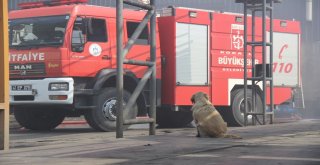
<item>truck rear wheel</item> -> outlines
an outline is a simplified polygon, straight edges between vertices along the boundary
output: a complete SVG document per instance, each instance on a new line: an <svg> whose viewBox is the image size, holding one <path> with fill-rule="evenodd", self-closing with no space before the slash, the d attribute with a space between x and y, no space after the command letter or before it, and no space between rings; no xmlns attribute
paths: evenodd
<svg viewBox="0 0 320 165"><path fill-rule="evenodd" d="M166 110L157 109L157 124L162 128L175 128L187 126L188 124L192 122L193 118L191 108L191 106L189 110L178 111Z"/></svg>
<svg viewBox="0 0 320 165"><path fill-rule="evenodd" d="M38 108L30 107L30 109L20 107L14 109L14 115L16 119L19 124L27 129L43 131L46 130L51 130L55 128L60 124L61 124L65 117L65 111L62 110L45 107Z"/></svg>
<svg viewBox="0 0 320 165"><path fill-rule="evenodd" d="M228 124L234 126L244 126L244 110L245 112L244 106L245 102L244 101L244 89L239 89L232 92L232 99L231 110L230 108L228 112ZM256 102L255 106L258 112L262 112L262 101L260 96L257 92L256 94ZM252 111L251 106L253 104L252 101L252 90L250 89L247 90L248 111L250 112ZM248 117L248 124L252 124L252 117L250 114Z"/></svg>
<svg viewBox="0 0 320 165"><path fill-rule="evenodd" d="M116 88L110 87L102 89L102 91L96 97L94 100L94 104L96 108L92 110L85 113L85 118L89 125L96 130L101 131L115 131L116 129L116 111L117 93ZM136 118L138 110L136 103L131 110L124 112L123 111L124 120L128 119L132 119ZM124 103L125 105L128 101L130 97L130 93L124 89L123 94ZM125 130L128 126L124 126Z"/></svg>

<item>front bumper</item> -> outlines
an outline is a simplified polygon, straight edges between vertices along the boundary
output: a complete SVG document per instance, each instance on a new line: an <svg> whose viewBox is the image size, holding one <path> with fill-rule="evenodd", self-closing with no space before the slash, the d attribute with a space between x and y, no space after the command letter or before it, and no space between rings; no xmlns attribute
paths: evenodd
<svg viewBox="0 0 320 165"><path fill-rule="evenodd" d="M73 78L44 78L46 79L32 80L11 80L10 83L10 103L11 105L32 104L73 104L74 90L74 82ZM57 83L60 82L66 82L70 85L68 91L49 91L49 84L52 83ZM13 90L12 87L15 86L31 86L32 89L24 90ZM65 98L66 99L58 100L54 100L53 101L52 96L64 96Z"/></svg>

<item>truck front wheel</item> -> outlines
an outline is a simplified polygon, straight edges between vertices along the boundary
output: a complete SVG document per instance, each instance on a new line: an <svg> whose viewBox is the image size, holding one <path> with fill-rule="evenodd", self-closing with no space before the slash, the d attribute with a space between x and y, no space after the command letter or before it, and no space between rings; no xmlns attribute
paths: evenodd
<svg viewBox="0 0 320 165"><path fill-rule="evenodd" d="M43 131L46 130L51 130L55 128L60 124L61 124L65 117L65 111L63 110L55 109L47 107L36 108L34 107L30 107L30 109L24 107L24 108L20 107L16 107L15 109L14 107L14 115L16 119L19 124L27 129Z"/></svg>
<svg viewBox="0 0 320 165"><path fill-rule="evenodd" d="M116 127L116 111L117 93L116 88L110 87L109 87L101 90L101 91L96 97L94 100L94 104L96 108L92 110L85 113L85 118L87 122L90 126L96 130L101 131L115 131ZM136 103L132 108L127 111L123 112L123 116L124 120L128 119L132 119L136 118L138 110L137 105ZM124 89L123 94L124 103L125 105L128 101L130 97L130 93ZM124 126L125 130L128 126Z"/></svg>

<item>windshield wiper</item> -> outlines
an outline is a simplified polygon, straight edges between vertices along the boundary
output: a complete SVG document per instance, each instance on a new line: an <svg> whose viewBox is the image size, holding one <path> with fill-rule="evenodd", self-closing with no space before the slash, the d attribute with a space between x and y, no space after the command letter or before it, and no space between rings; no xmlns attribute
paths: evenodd
<svg viewBox="0 0 320 165"><path fill-rule="evenodd" d="M43 43L38 46L45 47L58 47L62 46L62 43L56 42L53 42L49 43Z"/></svg>
<svg viewBox="0 0 320 165"><path fill-rule="evenodd" d="M40 47L59 47L63 44L61 43L55 42L57 43L49 43L33 44L25 44L15 45L11 45L10 48L12 48L20 50L29 49L34 49L32 48L38 49Z"/></svg>
<svg viewBox="0 0 320 165"><path fill-rule="evenodd" d="M30 49L34 48L38 49L40 47L37 45L33 45L25 44L22 44L18 45L11 45L10 48L12 48L20 50Z"/></svg>

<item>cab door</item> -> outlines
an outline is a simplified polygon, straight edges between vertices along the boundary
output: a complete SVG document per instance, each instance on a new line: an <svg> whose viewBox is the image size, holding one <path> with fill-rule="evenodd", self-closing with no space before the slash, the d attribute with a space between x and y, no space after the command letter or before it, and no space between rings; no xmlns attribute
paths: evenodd
<svg viewBox="0 0 320 165"><path fill-rule="evenodd" d="M107 68L111 67L110 44L108 36L108 28L107 19L103 18L95 17L78 17L74 23L71 36L71 42L70 65L70 75L73 76L87 77L91 77L95 76L97 72L103 68Z"/></svg>

